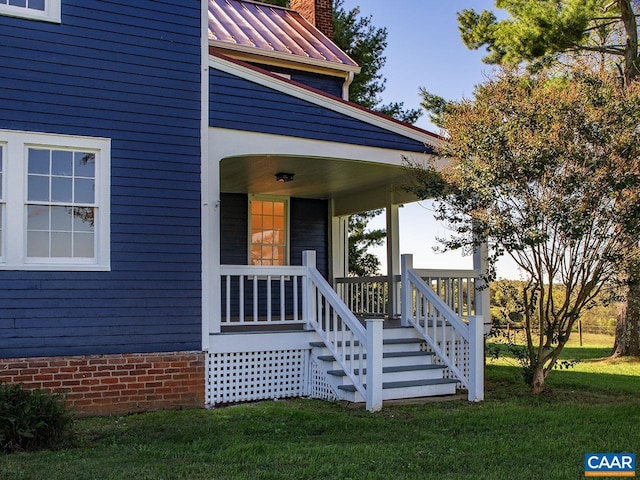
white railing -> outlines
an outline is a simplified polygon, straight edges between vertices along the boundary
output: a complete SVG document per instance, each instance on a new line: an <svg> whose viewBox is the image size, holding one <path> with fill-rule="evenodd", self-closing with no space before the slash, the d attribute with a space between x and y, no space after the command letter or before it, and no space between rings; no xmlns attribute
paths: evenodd
<svg viewBox="0 0 640 480"><path fill-rule="evenodd" d="M335 279L335 289L342 300L356 315L364 317L377 316L389 317L394 315L389 315L389 276L373 276L371 277L341 277ZM475 315L475 301L477 272L473 270L446 270L416 269L415 271L441 298L455 313L464 318ZM401 283L401 276L397 275L393 278L398 289Z"/></svg>
<svg viewBox="0 0 640 480"><path fill-rule="evenodd" d="M222 302L221 321L221 326L232 326L267 324L287 324L304 323L302 290L307 273L307 268L300 266L274 267L270 266L251 266L221 265Z"/></svg>
<svg viewBox="0 0 640 480"><path fill-rule="evenodd" d="M371 411L380 410L382 402L382 319L367 320L367 329L362 325L316 268L315 252L305 251L303 255L303 266L270 267L260 266L221 266L222 308L220 321L222 326L248 326L280 324L301 324L315 330L356 389L366 402L367 409Z"/></svg>
<svg viewBox="0 0 640 480"><path fill-rule="evenodd" d="M307 309L307 321L317 332L326 346L365 401L368 410L375 411L382 407L382 319L368 321L366 330L315 267L315 252L307 251L303 253L303 265L308 266Z"/></svg>
<svg viewBox="0 0 640 480"><path fill-rule="evenodd" d="M483 321L482 317L466 314L459 314L440 297L441 292L434 291L432 280L429 285L422 278L423 271L412 269L412 255L402 255L402 325L410 325L415 328L433 351L454 376L468 391L469 401L481 401L484 396L484 352ZM464 312L465 302L461 301L458 305L461 312ZM467 318L468 323L462 320L463 315ZM472 303L467 300L467 307ZM454 295L459 299L459 294Z"/></svg>
<svg viewBox="0 0 640 480"><path fill-rule="evenodd" d="M421 269L414 269L414 271L441 299L454 313L460 317L465 318L476 315L475 310L476 282L478 274L475 270L443 270Z"/></svg>
<svg viewBox="0 0 640 480"><path fill-rule="evenodd" d="M335 288L342 301L348 306L351 311L360 316L387 316L389 305L389 284L387 276L375 276L371 277L343 277L335 279Z"/></svg>

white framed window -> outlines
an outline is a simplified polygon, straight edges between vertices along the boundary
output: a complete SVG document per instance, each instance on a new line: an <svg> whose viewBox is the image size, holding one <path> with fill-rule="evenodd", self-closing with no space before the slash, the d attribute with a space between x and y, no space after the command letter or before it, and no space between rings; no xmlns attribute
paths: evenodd
<svg viewBox="0 0 640 480"><path fill-rule="evenodd" d="M0 269L63 270L108 270L110 266L110 139L0 130L1 175L4 186L0 192L1 229L0 234Z"/></svg>
<svg viewBox="0 0 640 480"><path fill-rule="evenodd" d="M280 197L256 195L249 195L249 265L281 266L289 264L289 199L285 197Z"/></svg>
<svg viewBox="0 0 640 480"><path fill-rule="evenodd" d="M0 15L12 16L36 20L48 21L57 23L61 23L61 0L0 0Z"/></svg>

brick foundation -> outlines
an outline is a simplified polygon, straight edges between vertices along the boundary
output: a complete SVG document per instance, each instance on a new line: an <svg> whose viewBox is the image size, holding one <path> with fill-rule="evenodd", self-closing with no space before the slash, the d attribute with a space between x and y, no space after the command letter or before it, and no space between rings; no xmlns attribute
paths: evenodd
<svg viewBox="0 0 640 480"><path fill-rule="evenodd" d="M103 355L0 359L0 382L23 384L27 388L41 388L58 393L66 393L68 405L73 406L76 415L113 415L155 410L186 408L203 408L205 401L205 355L201 352L175 352L169 353Z"/></svg>

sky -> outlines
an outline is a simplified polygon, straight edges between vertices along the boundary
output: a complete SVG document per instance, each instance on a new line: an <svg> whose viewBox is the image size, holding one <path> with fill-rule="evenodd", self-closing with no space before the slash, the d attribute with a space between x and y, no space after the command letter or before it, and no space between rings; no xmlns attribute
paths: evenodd
<svg viewBox="0 0 640 480"><path fill-rule="evenodd" d="M418 108L421 100L419 93L420 87L450 100L458 100L472 97L474 86L482 82L491 75L492 68L481 60L486 54L484 50L471 51L463 44L458 31L457 12L466 9L484 10L493 8L493 0L402 0L396 3L385 0L344 0L343 8L349 11L360 6L360 16L371 16L373 25L379 28L386 27L388 34L388 45L385 51L386 63L381 72L386 80L386 87L382 95L383 103L402 102L406 108ZM414 265L418 268L472 268L472 257L463 257L459 252L435 253L432 248L437 244L436 238L446 236L448 231L444 225L434 220L431 202L419 202L407 205L400 209L400 252L414 254ZM522 276L512 261L506 259L498 264L498 277L517 279ZM426 113L415 125L437 133L438 129L429 122ZM369 224L374 228L384 228L385 222L384 217L379 217ZM383 261L383 271L386 257L384 246L373 250Z"/></svg>

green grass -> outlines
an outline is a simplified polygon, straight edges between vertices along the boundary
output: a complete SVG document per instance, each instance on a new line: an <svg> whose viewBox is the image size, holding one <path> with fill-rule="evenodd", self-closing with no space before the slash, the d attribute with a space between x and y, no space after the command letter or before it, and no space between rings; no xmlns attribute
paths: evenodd
<svg viewBox="0 0 640 480"><path fill-rule="evenodd" d="M155 413L116 418L98 418L79 420L75 427L77 434L76 444L58 451L0 456L0 476L3 480L24 479L341 479L570 479L583 477L583 455L588 452L640 452L638 424L640 417L640 362L624 360L612 362L597 361L593 356L577 364L585 369L552 372L549 392L537 397L531 396L520 379L519 367L487 363L487 400L474 405L464 401L388 406L378 413L371 414L358 407L302 399L241 405L209 411L198 410Z"/></svg>

